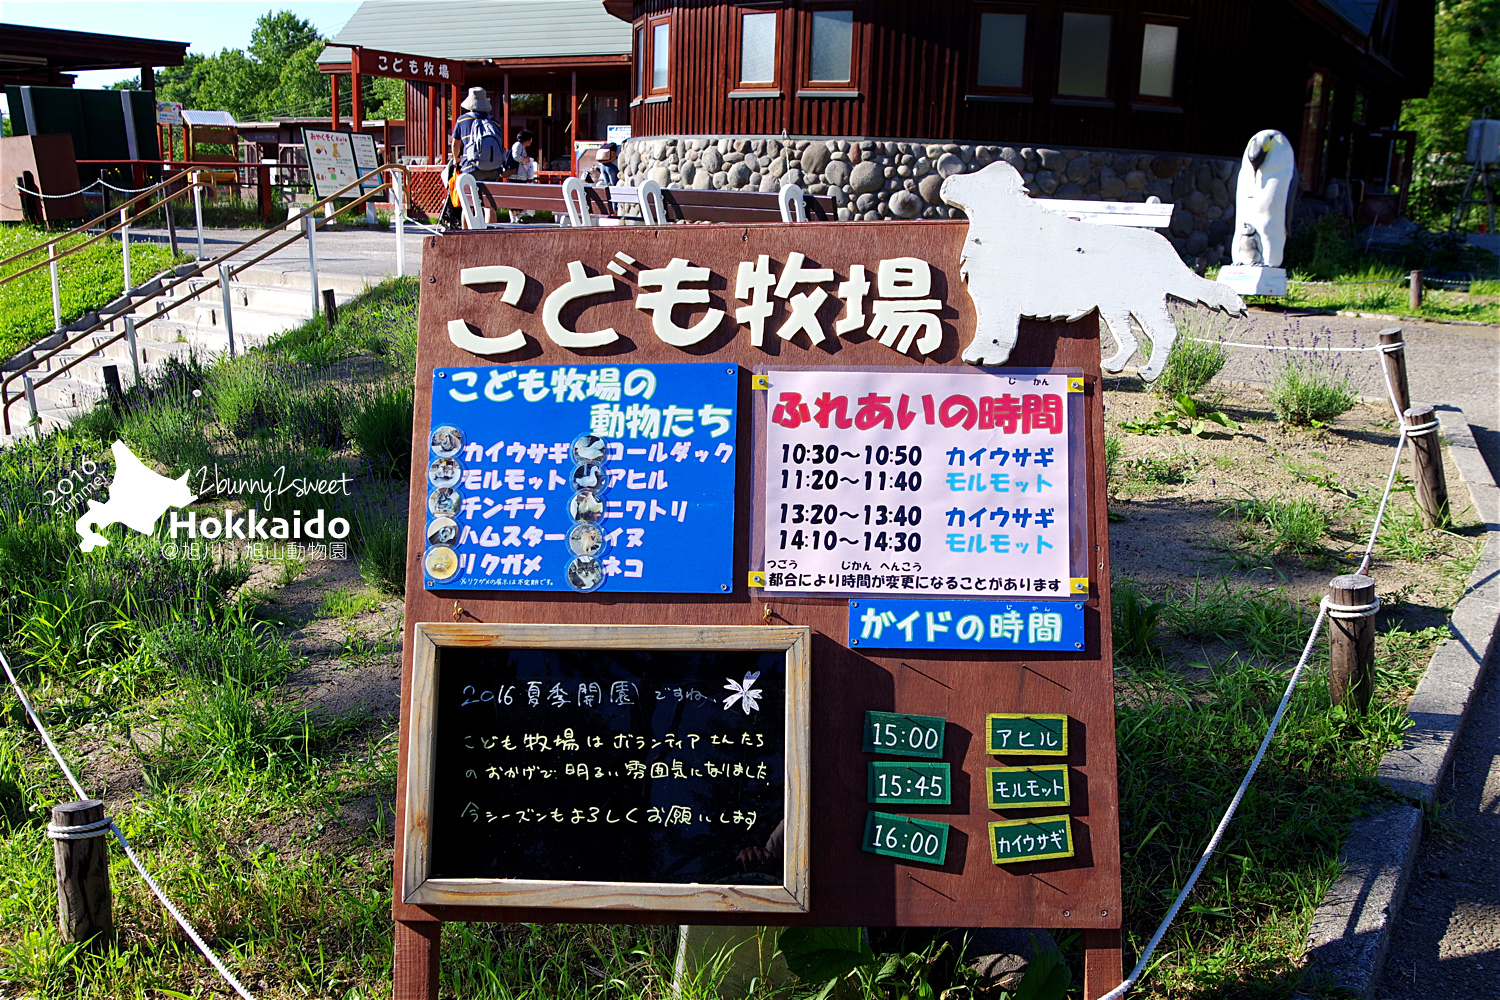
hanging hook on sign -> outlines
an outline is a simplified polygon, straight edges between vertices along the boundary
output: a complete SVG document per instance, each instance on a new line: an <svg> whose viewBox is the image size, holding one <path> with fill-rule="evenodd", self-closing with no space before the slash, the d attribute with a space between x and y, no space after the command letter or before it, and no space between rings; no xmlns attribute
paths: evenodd
<svg viewBox="0 0 1500 1000"><path fill-rule="evenodd" d="M455 600L452 614L454 621L458 621L466 613L459 602Z"/></svg>

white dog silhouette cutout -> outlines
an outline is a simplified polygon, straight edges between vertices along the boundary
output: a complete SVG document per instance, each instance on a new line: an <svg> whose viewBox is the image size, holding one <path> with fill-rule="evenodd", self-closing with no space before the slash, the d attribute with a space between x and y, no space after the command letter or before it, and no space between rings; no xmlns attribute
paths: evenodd
<svg viewBox="0 0 1500 1000"><path fill-rule="evenodd" d="M94 529L113 523L120 523L142 534L151 534L159 517L170 507L184 507L197 498L186 486L189 473L176 480L163 476L146 467L123 442L116 440L111 449L116 461L116 470L109 487L109 501L103 504L93 499L88 499L88 510L76 521L75 528L82 540L80 548L86 552L108 544L108 539Z"/></svg>
<svg viewBox="0 0 1500 1000"><path fill-rule="evenodd" d="M1150 230L1080 222L1043 210L1026 194L1023 177L1005 161L997 161L976 173L951 175L941 186L942 199L967 213L970 222L961 260L962 276L976 312L976 331L962 358L972 365L1003 365L1017 342L1020 317L1076 321L1097 309L1119 347L1115 355L1101 362L1105 371L1120 372L1138 347L1131 326L1132 315L1151 340L1151 357L1139 372L1149 382L1159 374L1178 334L1165 302L1168 296L1242 315L1245 303L1226 286L1204 279L1185 266L1167 239Z"/></svg>

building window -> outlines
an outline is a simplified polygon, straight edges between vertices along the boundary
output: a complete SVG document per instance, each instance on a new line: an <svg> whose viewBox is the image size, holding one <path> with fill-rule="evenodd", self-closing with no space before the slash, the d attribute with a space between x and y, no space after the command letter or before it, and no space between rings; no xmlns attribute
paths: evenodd
<svg viewBox="0 0 1500 1000"><path fill-rule="evenodd" d="M775 12L747 12L740 16L740 63L739 86L752 88L773 88L776 83L778 19L779 15Z"/></svg>
<svg viewBox="0 0 1500 1000"><path fill-rule="evenodd" d="M1174 96L1175 63L1180 29L1176 26L1149 22L1144 25L1141 68L1138 93L1142 96L1169 99Z"/></svg>
<svg viewBox="0 0 1500 1000"><path fill-rule="evenodd" d="M1109 15L1065 12L1063 16L1059 62L1058 93L1063 96L1103 98L1108 97L1108 87L1110 40L1113 18Z"/></svg>
<svg viewBox="0 0 1500 1000"><path fill-rule="evenodd" d="M815 9L810 12L808 71L808 84L839 84L850 86L853 81L853 11L849 9Z"/></svg>
<svg viewBox="0 0 1500 1000"><path fill-rule="evenodd" d="M981 9L978 18L978 46L974 84L980 90L1000 90L1021 91L1026 87L1026 45L1028 18L1026 14L995 10Z"/></svg>
<svg viewBox="0 0 1500 1000"><path fill-rule="evenodd" d="M635 48L636 78L635 97L643 97L646 92L647 54L648 53L646 41L647 37L644 25L640 25L635 28Z"/></svg>
<svg viewBox="0 0 1500 1000"><path fill-rule="evenodd" d="M650 56L651 75L650 82L650 92L655 95L669 91L670 71L670 18L663 18L650 22L651 49Z"/></svg>

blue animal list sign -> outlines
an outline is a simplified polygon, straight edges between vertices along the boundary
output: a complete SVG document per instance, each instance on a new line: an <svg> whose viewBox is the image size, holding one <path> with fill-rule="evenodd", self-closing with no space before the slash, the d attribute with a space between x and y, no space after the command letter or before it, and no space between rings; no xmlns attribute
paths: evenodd
<svg viewBox="0 0 1500 1000"><path fill-rule="evenodd" d="M489 590L723 593L731 591L738 368L730 363L650 365L522 365L437 368L433 373L424 570L428 590Z"/></svg>
<svg viewBox="0 0 1500 1000"><path fill-rule="evenodd" d="M1085 647L1083 603L1051 601L1042 602L932 599L890 600L863 598L849 601L848 637L850 647L885 649L1060 651L1075 652Z"/></svg>

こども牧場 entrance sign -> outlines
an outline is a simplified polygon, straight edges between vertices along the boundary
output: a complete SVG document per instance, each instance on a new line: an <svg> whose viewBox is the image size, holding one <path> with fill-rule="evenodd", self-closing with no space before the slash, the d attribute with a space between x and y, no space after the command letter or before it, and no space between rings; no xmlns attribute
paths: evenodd
<svg viewBox="0 0 1500 1000"><path fill-rule="evenodd" d="M424 254L408 565L408 649L430 634L434 652L404 672L400 829L394 916L405 928L443 920L628 920L896 926L1052 926L1084 929L1092 954L1109 958L1120 898L1097 326L1091 318L1073 324L1024 322L1008 369L973 369L960 362L976 316L960 274L963 222L508 230L432 238ZM803 763L783 762L779 787L733 771L775 761L701 741L744 729L747 689L807 707ZM714 628L776 629L808 629L806 695L765 683L766 667L714 647ZM480 578L452 588L428 571L435 443L458 460L445 529ZM625 394L629 373L691 366L731 387L731 400ZM633 667L636 629L665 626L703 630L693 657L672 646L680 683ZM576 475L604 484L585 555L620 572L568 579L569 535L578 521ZM1061 719L1067 747L987 747L997 715ZM637 712L608 700L614 682L698 692L672 717L673 693ZM703 470L702 503L722 503L713 520L671 513L689 469ZM746 805L719 807L714 776L727 767ZM580 848L623 831L619 856L604 862ZM771 583L772 557L799 560L796 583ZM546 576L556 587L511 586L539 556ZM626 577L627 559L652 567L652 551L669 554L655 576ZM991 776L989 768L1031 767L1037 786ZM733 410L721 436L701 416L706 406ZM1035 820L1046 828L997 834L992 825ZM495 629L533 629L524 648ZM668 736L699 735L697 749L668 745ZM853 604L872 601L879 633ZM590 653L561 631L587 633ZM548 706L554 683L569 702ZM442 393L479 394L465 405Z"/></svg>

